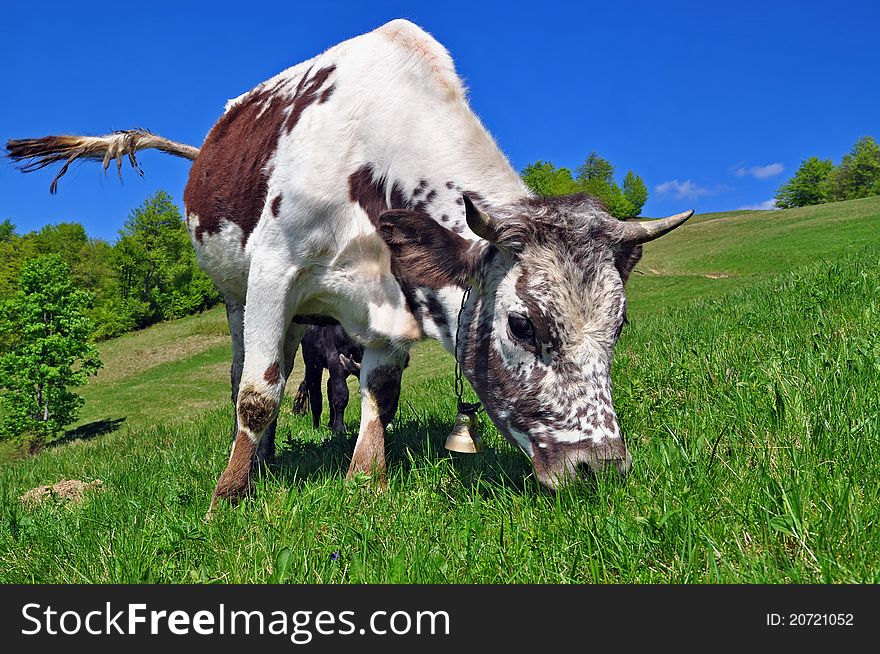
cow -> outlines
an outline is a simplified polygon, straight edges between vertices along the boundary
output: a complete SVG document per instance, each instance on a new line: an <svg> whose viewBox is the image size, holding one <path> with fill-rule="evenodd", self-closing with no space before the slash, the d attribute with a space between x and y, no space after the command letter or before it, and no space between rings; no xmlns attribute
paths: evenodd
<svg viewBox="0 0 880 654"><path fill-rule="evenodd" d="M346 380L349 375L359 376L364 351L363 346L351 339L340 325L310 326L306 330L300 344L300 349L305 368L305 376L300 385L294 400L294 413L305 415L311 409L314 429L318 429L322 410L322 397L321 386L323 370L328 369L327 396L330 415L329 427L336 434L345 432L344 413L349 400L349 392Z"/></svg>
<svg viewBox="0 0 880 654"><path fill-rule="evenodd" d="M625 282L642 254L642 245L683 224L694 211L652 221L618 221L595 199L582 194L549 198L533 196L468 104L465 88L446 49L422 29L407 20L395 20L284 71L228 103L200 149L137 130L100 137L50 137L12 141L6 146L13 160L31 159L24 171L63 161L59 177L76 157L98 158L105 166L150 146L194 160L184 194L185 219L199 263L225 295L233 349L232 378L236 434L229 460L214 489L210 506L244 497L250 489L253 460L269 458L273 445L257 446L273 428L293 358L307 324L339 324L365 348L360 376L361 422L347 476L369 473L380 487L385 475L385 432L397 409L403 367L410 346L424 338L437 339L456 359L493 423L507 440L530 456L536 478L548 489L605 468L626 474L632 463L612 402L610 371L613 351L626 317Z"/></svg>

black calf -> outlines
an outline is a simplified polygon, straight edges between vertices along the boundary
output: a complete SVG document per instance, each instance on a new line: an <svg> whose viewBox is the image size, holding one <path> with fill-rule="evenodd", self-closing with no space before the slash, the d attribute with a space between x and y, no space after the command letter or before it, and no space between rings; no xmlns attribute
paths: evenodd
<svg viewBox="0 0 880 654"><path fill-rule="evenodd" d="M321 381L324 368L329 371L327 390L330 413L329 426L334 433L341 433L345 431L344 420L344 412L349 399L349 393L346 380L349 375L358 376L363 355L363 347L352 340L340 325L333 326L310 326L304 334L300 347L306 370L305 375L294 400L294 412L305 416L310 404L315 430L319 427L322 405Z"/></svg>

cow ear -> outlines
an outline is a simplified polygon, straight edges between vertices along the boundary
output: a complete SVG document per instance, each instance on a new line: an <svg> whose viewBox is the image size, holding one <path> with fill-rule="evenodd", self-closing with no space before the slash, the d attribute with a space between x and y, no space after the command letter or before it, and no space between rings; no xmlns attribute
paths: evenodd
<svg viewBox="0 0 880 654"><path fill-rule="evenodd" d="M345 372L350 375L359 376L362 364L339 352L338 356L340 364Z"/></svg>
<svg viewBox="0 0 880 654"><path fill-rule="evenodd" d="M378 233L391 251L392 271L395 277L414 286L437 288L452 285L464 287L477 268L477 254L471 243L459 235L445 228L423 212L401 209L384 211L378 218Z"/></svg>
<svg viewBox="0 0 880 654"><path fill-rule="evenodd" d="M636 245L634 246L619 246L614 252L615 265L618 270L625 285L633 269L642 256L642 245Z"/></svg>

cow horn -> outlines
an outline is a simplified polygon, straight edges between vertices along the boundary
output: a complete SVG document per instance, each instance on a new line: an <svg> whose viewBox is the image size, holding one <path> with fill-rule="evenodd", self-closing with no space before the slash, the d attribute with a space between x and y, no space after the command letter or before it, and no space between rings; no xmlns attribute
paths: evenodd
<svg viewBox="0 0 880 654"><path fill-rule="evenodd" d="M634 222L622 222L623 232L621 243L628 245L634 245L647 242L653 240L662 236L681 225L693 215L694 211L691 210L668 217L654 220Z"/></svg>
<svg viewBox="0 0 880 654"><path fill-rule="evenodd" d="M493 224L493 219L488 214L477 207L466 193L463 197L466 214L466 219L468 226L473 233L487 241L491 242L495 242L498 236L497 232Z"/></svg>

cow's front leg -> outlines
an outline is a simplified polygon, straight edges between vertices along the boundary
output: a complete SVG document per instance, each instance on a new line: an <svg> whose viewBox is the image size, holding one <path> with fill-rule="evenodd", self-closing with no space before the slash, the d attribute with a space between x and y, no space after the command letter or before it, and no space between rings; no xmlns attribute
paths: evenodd
<svg viewBox="0 0 880 654"><path fill-rule="evenodd" d="M395 415L399 399L401 377L408 355L404 348L365 348L360 377L360 391L362 408L359 434L347 475L348 479L358 473L376 475L380 483L384 483L386 465L385 460L385 429Z"/></svg>
<svg viewBox="0 0 880 654"><path fill-rule="evenodd" d="M249 277L243 333L244 357L240 384L236 404L237 431L227 466L218 481L213 494L211 508L215 507L219 499L237 500L250 491L251 471L258 443L276 416L284 390L286 379L285 343L293 311L294 300L290 293L295 274L294 268L265 256L255 258Z"/></svg>

